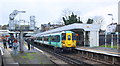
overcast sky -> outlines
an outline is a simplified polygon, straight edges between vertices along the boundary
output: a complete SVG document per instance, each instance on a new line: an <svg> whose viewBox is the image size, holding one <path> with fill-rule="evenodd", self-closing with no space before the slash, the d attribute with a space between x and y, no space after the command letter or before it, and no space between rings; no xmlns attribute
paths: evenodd
<svg viewBox="0 0 120 66"><path fill-rule="evenodd" d="M114 22L118 22L118 1L120 0L0 0L0 23L1 25L8 24L9 18L9 14L13 12L13 10L24 11L26 11L26 13L22 13L16 16L16 20L23 19L27 21L29 21L29 16L34 15L36 18L36 26L40 27L40 24L42 24L50 22L54 23L60 21L60 20L63 15L63 11L66 10L74 11L77 15L81 17L81 20L85 23L88 18L93 18L95 16L103 16L105 21L104 26L110 24L111 20L111 17L106 14L113 14Z"/></svg>

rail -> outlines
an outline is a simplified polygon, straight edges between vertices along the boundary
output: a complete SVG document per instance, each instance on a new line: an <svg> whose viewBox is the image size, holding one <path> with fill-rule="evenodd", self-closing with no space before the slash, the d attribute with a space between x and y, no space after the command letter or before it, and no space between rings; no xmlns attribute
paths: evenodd
<svg viewBox="0 0 120 66"><path fill-rule="evenodd" d="M35 44L33 45L38 48L51 54L64 61L72 65L87 65L92 66L92 65L79 60L72 58L68 56L62 55L64 54L54 52L52 49L49 49L45 47L41 47ZM40 44L39 43L39 45L40 45Z"/></svg>

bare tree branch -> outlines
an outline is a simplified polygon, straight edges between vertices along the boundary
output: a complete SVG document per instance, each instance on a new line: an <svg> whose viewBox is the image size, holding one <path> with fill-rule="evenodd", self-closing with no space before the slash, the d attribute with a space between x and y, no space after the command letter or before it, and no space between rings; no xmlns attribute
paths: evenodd
<svg viewBox="0 0 120 66"><path fill-rule="evenodd" d="M104 18L101 16L94 16L93 20L94 20L93 24L97 24L101 26L99 27L102 27L104 22Z"/></svg>

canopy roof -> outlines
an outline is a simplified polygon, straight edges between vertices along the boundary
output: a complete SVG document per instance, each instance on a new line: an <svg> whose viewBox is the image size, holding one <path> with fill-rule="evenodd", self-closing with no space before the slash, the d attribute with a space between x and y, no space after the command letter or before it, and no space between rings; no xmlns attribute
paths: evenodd
<svg viewBox="0 0 120 66"><path fill-rule="evenodd" d="M32 36L37 36L47 34L58 32L63 31L77 29L83 29L85 31L99 31L100 27L100 25L92 24L86 24L74 23L75 24L65 25L65 26L54 29L50 30L40 33L34 35Z"/></svg>

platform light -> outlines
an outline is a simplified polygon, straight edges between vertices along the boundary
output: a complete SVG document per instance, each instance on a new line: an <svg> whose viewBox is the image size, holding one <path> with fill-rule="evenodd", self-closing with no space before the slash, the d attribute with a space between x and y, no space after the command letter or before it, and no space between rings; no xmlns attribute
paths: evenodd
<svg viewBox="0 0 120 66"><path fill-rule="evenodd" d="M78 34L75 35L78 36Z"/></svg>

